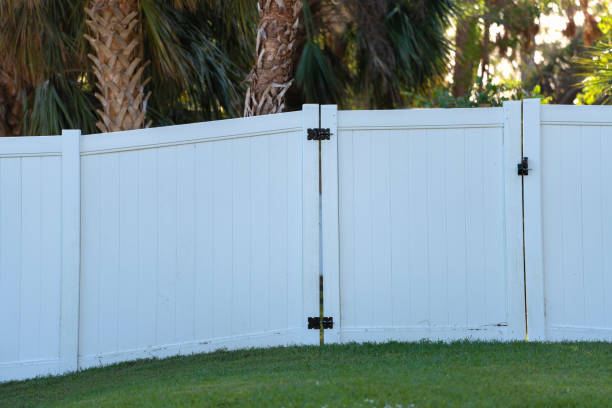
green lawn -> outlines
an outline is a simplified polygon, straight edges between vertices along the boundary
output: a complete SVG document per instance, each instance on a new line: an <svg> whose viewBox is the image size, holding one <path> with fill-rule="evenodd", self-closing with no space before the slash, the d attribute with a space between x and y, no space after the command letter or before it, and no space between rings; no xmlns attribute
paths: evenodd
<svg viewBox="0 0 612 408"><path fill-rule="evenodd" d="M461 342L452 344L432 343L400 343L283 348L221 352L160 360L145 360L89 370L66 376L0 384L0 407L231 407L394 407L480 407L525 406L558 407L590 406L595 407L612 406L612 344L590 343L541 344L533 343L476 343Z"/></svg>

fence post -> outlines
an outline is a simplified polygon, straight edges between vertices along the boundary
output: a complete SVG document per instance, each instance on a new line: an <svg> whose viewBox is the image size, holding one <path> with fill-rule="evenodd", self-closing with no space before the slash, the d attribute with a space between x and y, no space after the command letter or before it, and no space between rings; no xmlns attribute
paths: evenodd
<svg viewBox="0 0 612 408"><path fill-rule="evenodd" d="M62 135L62 231L62 268L61 301L60 346L60 358L63 372L78 370L79 306L80 245L80 142L81 130L63 130Z"/></svg>
<svg viewBox="0 0 612 408"><path fill-rule="evenodd" d="M334 329L325 331L325 343L330 344L340 342L340 325L341 321L340 310L340 286L339 263L339 224L338 191L339 187L338 180L338 114L336 105L322 105L321 110L321 127L330 129L331 136L330 140L321 142L322 180L322 255L322 269L324 281L324 315L334 317Z"/></svg>
<svg viewBox="0 0 612 408"><path fill-rule="evenodd" d="M305 104L302 109L303 119L303 129L301 134L302 146L303 181L302 185L303 191L302 209L303 221L302 251L303 261L303 303L303 320L299 323L303 329L304 336L301 343L306 344L319 344L319 331L307 329L307 318L319 316L319 280L320 250L319 223L319 164L318 143L307 139L307 128L319 128L319 105L313 104Z"/></svg>
<svg viewBox="0 0 612 408"><path fill-rule="evenodd" d="M542 202L541 198L542 190L541 137L541 123L540 119L541 107L540 99L528 99L523 101L523 156L528 157L530 170L529 175L524 177L524 230L526 289L527 315L528 325L528 335L530 340L542 341L546 340L545 301L543 263L542 216Z"/></svg>

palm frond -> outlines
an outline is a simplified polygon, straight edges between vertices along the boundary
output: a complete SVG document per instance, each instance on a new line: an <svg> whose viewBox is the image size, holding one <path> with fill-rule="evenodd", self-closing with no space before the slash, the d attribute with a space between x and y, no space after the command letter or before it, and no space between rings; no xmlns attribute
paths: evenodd
<svg viewBox="0 0 612 408"><path fill-rule="evenodd" d="M303 103L332 103L337 102L340 98L341 88L328 56L326 56L318 45L312 41L307 41L303 48L297 68L296 77L297 86L301 90L303 97Z"/></svg>
<svg viewBox="0 0 612 408"><path fill-rule="evenodd" d="M153 6L145 16L155 18L144 23L149 27L163 20L162 31L156 26L154 31L146 33L145 44L146 58L154 60L165 55L169 57L163 64L153 64L151 71L152 80L151 85L152 96L148 107L149 115L156 125L192 122L217 119L230 116L236 116L241 102L245 84L241 83L247 69L246 62L251 51L247 46L229 48L228 44L239 43L240 39L232 38L222 13L217 13L203 5L193 12L186 10L181 11L152 0ZM163 37L172 40L172 50L165 49L170 46L166 40L161 48L157 40ZM243 67L238 66L242 60Z"/></svg>
<svg viewBox="0 0 612 408"><path fill-rule="evenodd" d="M304 101L328 103L330 99L346 107L389 108L404 105L406 92L418 92L439 81L447 71L450 51L450 44L445 37L445 33L450 24L450 18L456 10L454 0L304 0L306 26L311 19L311 35L304 34L296 70L299 98L291 104L295 106Z"/></svg>
<svg viewBox="0 0 612 408"><path fill-rule="evenodd" d="M454 10L453 1L447 0L410 1L406 0L388 0L379 2L376 8L366 6L372 1L363 1L357 6L353 5L353 11L357 16L377 10L378 18L383 20L377 22L376 29L370 28L371 24L363 26L355 25L358 66L360 67L355 85L357 93L365 97L369 107L376 108L396 107L402 103L401 91L417 91L423 89L442 76L446 71L450 49L450 45L445 36L445 32L450 23L449 19ZM385 17L380 17L380 9L384 3L387 7ZM356 17L356 22L364 19Z"/></svg>
<svg viewBox="0 0 612 408"><path fill-rule="evenodd" d="M24 135L55 135L60 134L62 129L81 129L83 133L92 133L96 132L95 123L97 119L95 115L93 93L87 90L83 83L76 83L56 75L37 86L30 101L26 102L25 111L26 120L24 120ZM31 108L27 105L31 104Z"/></svg>
<svg viewBox="0 0 612 408"><path fill-rule="evenodd" d="M9 59L15 64L18 77L15 79L20 83L28 82L33 83L44 80L55 72L76 67L83 68L85 63L77 55L80 49L84 24L83 12L84 0L59 0L53 1L31 0L6 0L0 15L0 53L5 59Z"/></svg>
<svg viewBox="0 0 612 408"><path fill-rule="evenodd" d="M578 64L582 71L580 75L583 79L581 84L584 88L581 98L585 103L593 104L595 103L608 104L612 104L612 43L608 40L604 40L592 47L587 53L587 57L578 59Z"/></svg>

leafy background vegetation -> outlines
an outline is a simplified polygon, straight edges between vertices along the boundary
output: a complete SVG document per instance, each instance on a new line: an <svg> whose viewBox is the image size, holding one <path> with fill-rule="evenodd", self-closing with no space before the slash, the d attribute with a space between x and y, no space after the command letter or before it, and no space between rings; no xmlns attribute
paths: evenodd
<svg viewBox="0 0 612 408"><path fill-rule="evenodd" d="M299 109L302 103L336 103L343 109L367 108L499 106L506 99L541 97L548 103L608 104L612 102L612 7L609 0L294 0L302 3L294 65L294 81L286 96L287 110ZM151 79L145 89L152 94L145 107L148 120L155 126L238 117L243 110L247 76L257 58L254 54L259 16L257 0L4 0L0 5L0 134L38 135L57 134L64 128L80 128L85 133L95 133L101 101L95 97L96 81L89 56L93 51L85 36L89 32L84 8L100 3L138 1L143 60L148 61L145 76Z"/></svg>

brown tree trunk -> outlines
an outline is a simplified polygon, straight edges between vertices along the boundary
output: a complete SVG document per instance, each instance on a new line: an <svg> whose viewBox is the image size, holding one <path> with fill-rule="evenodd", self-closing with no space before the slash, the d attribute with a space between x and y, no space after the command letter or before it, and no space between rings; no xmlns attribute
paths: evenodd
<svg viewBox="0 0 612 408"><path fill-rule="evenodd" d="M597 20L589 12L589 0L581 0L580 3L583 14L585 18L585 28L583 34L583 41L586 46L591 46L597 42L603 35L602 31L599 29Z"/></svg>
<svg viewBox="0 0 612 408"><path fill-rule="evenodd" d="M14 79L14 67L6 65L0 67L0 137L11 136L18 136L22 134L23 106L19 97L19 89Z"/></svg>
<svg viewBox="0 0 612 408"><path fill-rule="evenodd" d="M88 57L94 62L93 71L97 79L96 84L98 91L95 96L102 103L102 109L97 111L101 119L96 125L101 132L109 132L145 128L146 102L150 94L145 97L144 88L149 79L143 81L143 73L146 66L139 54L141 50L140 19L138 0L90 0L89 7L85 10L88 16L87 22L92 36L86 36L95 52Z"/></svg>
<svg viewBox="0 0 612 408"><path fill-rule="evenodd" d="M489 79L490 49L490 28L491 24L488 16L487 16L484 23L483 36L481 56L481 72L480 76L482 80L480 84L480 90L482 91L484 85Z"/></svg>
<svg viewBox="0 0 612 408"><path fill-rule="evenodd" d="M465 95L474 82L474 62L469 60L466 55L467 48L472 24L469 17L463 16L457 19L457 25L455 39L455 61L453 73L453 87L452 92L455 97L461 97Z"/></svg>
<svg viewBox="0 0 612 408"><path fill-rule="evenodd" d="M285 94L292 84L295 70L294 62L296 43L296 38L300 24L299 17L302 7L302 0L260 0L258 4L260 20L257 31L255 62L252 70L247 79L250 84L246 94L244 116L255 116L282 112L285 108Z"/></svg>

